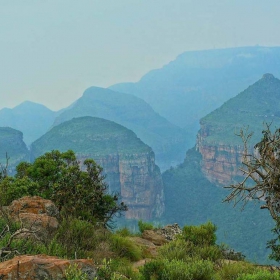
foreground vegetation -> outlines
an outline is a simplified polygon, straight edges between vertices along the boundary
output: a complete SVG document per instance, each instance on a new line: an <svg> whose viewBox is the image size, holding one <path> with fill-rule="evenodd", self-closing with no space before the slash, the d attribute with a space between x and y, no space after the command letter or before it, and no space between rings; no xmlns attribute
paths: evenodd
<svg viewBox="0 0 280 280"><path fill-rule="evenodd" d="M7 206L14 200L26 195L36 195L52 199L56 204L60 211L58 230L46 240L34 239L31 234L28 238L14 238L14 233L23 226L12 221L5 213L5 207L1 207L0 230L0 262L13 258L16 254L46 254L68 259L87 258L94 260L98 268L97 279L110 280L108 279L163 280L183 279L194 280L250 280L267 279L280 280L280 273L272 269L255 265L244 260L244 256L231 250L225 245L217 245L216 226L210 222L195 226L184 226L181 234L177 235L175 239L157 248L157 254L152 254L148 247L138 242L139 238L144 231L154 229L153 224L139 221L139 234L133 234L126 227L115 232L109 229L112 217L126 210L126 206L118 201L118 195L107 194L107 186L104 182L100 167L91 159L84 162L87 172L81 170L73 152L60 153L58 150L39 157L34 163L22 163L18 165L16 177L8 177L4 167L0 179L0 195L1 206ZM88 276L80 270L78 266L72 265L65 270L65 279L70 280L87 280ZM134 264L140 260L144 260L139 267Z"/></svg>

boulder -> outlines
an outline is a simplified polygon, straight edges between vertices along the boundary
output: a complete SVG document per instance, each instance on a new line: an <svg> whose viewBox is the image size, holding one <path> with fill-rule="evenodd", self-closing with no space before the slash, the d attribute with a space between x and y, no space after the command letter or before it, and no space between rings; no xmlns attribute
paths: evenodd
<svg viewBox="0 0 280 280"><path fill-rule="evenodd" d="M37 196L29 197L31 196L26 196L12 202L11 205L6 208L6 211L10 219L15 222L22 222L23 227L31 230L36 231L36 235L42 240L46 240L53 236L58 228L59 224L57 219L59 212L57 208L51 200L47 200Z"/></svg>
<svg viewBox="0 0 280 280"><path fill-rule="evenodd" d="M165 244L166 243L175 239L176 235L181 234L182 234L182 230L181 229L177 223L176 223L172 225L168 225L162 228L150 230L144 230L144 232L142 234L142 238L150 241L155 245L160 246Z"/></svg>
<svg viewBox="0 0 280 280"><path fill-rule="evenodd" d="M22 280L55 280L66 279L64 273L65 269L70 265L76 264L82 271L88 275L88 279L94 279L96 275L97 270L92 260L84 259L72 260L60 259L56 257L52 256L42 255L24 255L18 256L10 260L0 263L0 279L5 280L15 280L13 279Z"/></svg>
<svg viewBox="0 0 280 280"><path fill-rule="evenodd" d="M165 239L171 241L175 239L176 235L181 234L182 234L182 230L177 223L172 224L174 225L168 225L163 228L159 229L155 229L155 232L163 236L164 236Z"/></svg>
<svg viewBox="0 0 280 280"><path fill-rule="evenodd" d="M153 257L157 256L157 246L152 242L143 238L134 236L135 237L129 237L129 239L135 243L137 245L142 248L143 251L148 253L151 257Z"/></svg>
<svg viewBox="0 0 280 280"><path fill-rule="evenodd" d="M164 236L155 232L154 230L144 230L144 232L142 234L142 238L152 242L155 245L160 246L165 244L168 243L168 239L167 241Z"/></svg>

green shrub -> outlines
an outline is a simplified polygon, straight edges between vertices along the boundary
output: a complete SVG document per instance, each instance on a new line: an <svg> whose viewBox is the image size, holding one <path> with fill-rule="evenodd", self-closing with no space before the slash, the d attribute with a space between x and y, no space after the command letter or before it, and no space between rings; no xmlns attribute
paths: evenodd
<svg viewBox="0 0 280 280"><path fill-rule="evenodd" d="M112 261L110 260L106 261L106 259L104 259L102 263L102 266L98 268L97 273L97 277L94 279L107 280L121 280L128 279L117 272L115 272L112 265Z"/></svg>
<svg viewBox="0 0 280 280"><path fill-rule="evenodd" d="M208 223L197 226L184 226L182 235L185 240L188 241L192 242L194 245L199 246L206 246L215 245L216 239L216 233L215 235L216 229L217 229L215 225L210 222L206 222Z"/></svg>
<svg viewBox="0 0 280 280"><path fill-rule="evenodd" d="M132 261L135 261L140 260L142 255L141 250L135 243L127 238L119 235L117 234L115 234L111 236L111 242L110 240L112 252L115 252L118 257L122 258L126 258Z"/></svg>
<svg viewBox="0 0 280 280"><path fill-rule="evenodd" d="M174 260L170 261L166 260L156 260L145 264L141 271L144 280L148 280L152 279L163 280L212 280L214 275L214 271L213 264L209 261L205 261L201 260L195 261L189 263L178 260Z"/></svg>
<svg viewBox="0 0 280 280"><path fill-rule="evenodd" d="M138 227L140 232L143 233L145 229L146 230L150 230L154 229L154 227L152 223L142 222L144 221L140 220L138 222Z"/></svg>
<svg viewBox="0 0 280 280"><path fill-rule="evenodd" d="M94 251L100 243L105 241L109 242L111 233L106 229L95 226L89 222L77 219L71 219L63 220L57 233L55 237L55 241L61 244L65 248L67 257L70 258L78 257L79 258L94 258Z"/></svg>
<svg viewBox="0 0 280 280"><path fill-rule="evenodd" d="M280 273L278 272L273 272L262 270L263 271L259 271L252 274L244 274L238 277L237 280L280 280Z"/></svg>
<svg viewBox="0 0 280 280"><path fill-rule="evenodd" d="M195 245L191 242L180 238L170 242L159 248L158 252L160 257L167 259L170 261L174 259L181 260L198 259L209 260L214 262L221 258L222 255L220 250L218 246L215 245L211 246L207 246L201 247Z"/></svg>
<svg viewBox="0 0 280 280"><path fill-rule="evenodd" d="M75 264L73 265L69 265L67 269L64 272L66 279L67 280L88 280L88 278L87 274L82 272L82 270L77 266L79 265Z"/></svg>
<svg viewBox="0 0 280 280"><path fill-rule="evenodd" d="M255 272L256 272L257 269L251 264L244 262L238 262L234 263L224 264L221 269L217 272L217 280L235 280L240 276L243 274L251 274Z"/></svg>
<svg viewBox="0 0 280 280"><path fill-rule="evenodd" d="M124 237L133 236L133 233L126 227L119 229L116 231L116 235L117 234Z"/></svg>

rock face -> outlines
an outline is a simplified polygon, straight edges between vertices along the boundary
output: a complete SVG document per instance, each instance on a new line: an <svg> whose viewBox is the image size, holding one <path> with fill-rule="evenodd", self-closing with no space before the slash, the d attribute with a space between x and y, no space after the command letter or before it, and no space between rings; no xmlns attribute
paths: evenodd
<svg viewBox="0 0 280 280"><path fill-rule="evenodd" d="M59 224L57 218L59 213L58 210L52 201L48 200L42 198L37 196L33 197L26 196L12 202L12 204L6 209L9 216L12 220L16 222L20 221L23 223L23 227L31 230L36 231L36 235L42 240L46 240L52 236L58 228Z"/></svg>
<svg viewBox="0 0 280 280"><path fill-rule="evenodd" d="M13 129L9 127L0 127L0 162L4 167L6 163L6 153L9 159L9 168L8 173L13 174L15 167L19 162L24 161L29 161L30 155L29 157L29 152L26 146L26 145L23 141L23 135L20 131Z"/></svg>
<svg viewBox="0 0 280 280"><path fill-rule="evenodd" d="M207 136L207 127L202 126L198 134L197 139L197 147L202 156L201 167L202 171L210 182L220 185L226 185L232 182L232 179L243 175L239 169L242 163L242 159L244 148L242 145L211 144L209 144L205 141L204 141Z"/></svg>
<svg viewBox="0 0 280 280"><path fill-rule="evenodd" d="M22 255L24 256L19 256L7 261L0 263L0 279L7 280L44 280L59 280L65 279L64 271L70 265L76 264L82 271L88 275L88 279L94 279L96 275L96 268L92 260L87 260L83 259L77 260L70 260L60 259L56 257L52 256L42 255Z"/></svg>
<svg viewBox="0 0 280 280"><path fill-rule="evenodd" d="M143 153L127 154L112 155L101 157L90 154L85 157L77 157L82 163L85 158L94 158L95 161L104 168L104 174L106 174L106 182L108 183L110 192L115 192L119 193L123 202L128 206L128 210L125 214L125 217L129 219L150 219L154 217L160 217L164 210L164 200L162 180L161 174L159 169L155 164L155 157L153 151L148 151Z"/></svg>
<svg viewBox="0 0 280 280"><path fill-rule="evenodd" d="M155 157L151 148L145 144L131 131L122 126L110 121L98 118L88 117L80 117L58 125L32 144L31 151L33 157L37 157L45 152L57 149L61 151L73 150L81 163L87 158L93 158L100 165L104 168L104 174L106 174L106 181L109 186L109 191L119 193L123 202L127 205L129 210L125 213L127 219L150 219L154 217L160 217L164 209L162 180L160 171L155 162Z"/></svg>
<svg viewBox="0 0 280 280"><path fill-rule="evenodd" d="M233 180L240 179L239 176L244 176L239 170L241 165L243 153L243 143L240 137L236 136L242 129L249 132L254 132L248 144L248 147L252 153L254 145L260 141L262 136L261 131L265 128L264 123L272 124L270 127L273 132L275 127L280 127L280 80L276 79L272 74L265 74L261 79L247 89L228 101L222 106L205 117L200 122L201 128L197 136L197 148L202 156L201 167L208 180L214 183L222 185L229 185Z"/></svg>

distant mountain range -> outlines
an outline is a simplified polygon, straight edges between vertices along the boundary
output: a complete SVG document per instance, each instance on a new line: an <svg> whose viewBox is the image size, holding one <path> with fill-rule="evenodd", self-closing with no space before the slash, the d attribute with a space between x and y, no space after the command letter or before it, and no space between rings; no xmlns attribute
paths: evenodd
<svg viewBox="0 0 280 280"><path fill-rule="evenodd" d="M155 112L151 106L141 99L129 94L116 92L111 90L97 87L89 87L83 94L83 96L73 103L70 107L65 109L54 121L54 126L71 119L75 117L88 116L98 117L113 121L122 125L134 131L141 140L152 148L156 155L156 163L164 170L168 168L172 165L175 165L182 161L188 145L184 131L180 128L171 123Z"/></svg>
<svg viewBox="0 0 280 280"><path fill-rule="evenodd" d="M280 78L280 47L257 47L248 47L199 51L189 51L180 55L174 60L160 69L153 70L143 76L139 82L135 83L123 83L114 85L110 87L111 89L132 94L143 99L153 107L155 111L173 123L187 130L189 139L194 145L196 132L199 128L199 119L220 106L227 100L243 90L256 81L265 73L271 73Z"/></svg>
<svg viewBox="0 0 280 280"><path fill-rule="evenodd" d="M0 126L3 127L7 126L19 130L23 132L23 137L26 144L29 145L34 141L45 133L51 126L58 112L55 112L40 104L28 101L26 101L11 109L7 108L0 109Z"/></svg>

